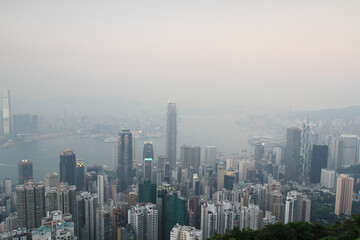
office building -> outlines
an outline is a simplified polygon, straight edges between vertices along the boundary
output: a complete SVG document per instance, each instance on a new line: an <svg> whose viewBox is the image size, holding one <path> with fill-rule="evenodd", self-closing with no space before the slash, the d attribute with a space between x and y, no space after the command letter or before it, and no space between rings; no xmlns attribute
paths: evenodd
<svg viewBox="0 0 360 240"><path fill-rule="evenodd" d="M259 142L255 144L255 150L254 157L256 161L258 161L262 160L262 159L264 155L264 148L265 144L261 142Z"/></svg>
<svg viewBox="0 0 360 240"><path fill-rule="evenodd" d="M144 179L146 180L150 180L151 182L152 176L152 166L154 155L153 149L153 145L151 141L146 141L145 143L144 141L143 156L144 175Z"/></svg>
<svg viewBox="0 0 360 240"><path fill-rule="evenodd" d="M144 180L144 182L143 183L139 183L138 188L139 203L145 203L150 202L154 204L156 204L156 184L151 183L150 180Z"/></svg>
<svg viewBox="0 0 360 240"><path fill-rule="evenodd" d="M73 151L69 149L67 149L61 153L60 158L60 182L68 183L70 185L75 185L75 177L76 161L76 157Z"/></svg>
<svg viewBox="0 0 360 240"><path fill-rule="evenodd" d="M12 192L12 183L10 179L6 179L4 183L5 187L5 195L6 197L10 197Z"/></svg>
<svg viewBox="0 0 360 240"><path fill-rule="evenodd" d="M168 240L170 236L170 232L173 227L178 223L182 225L188 225L187 204L187 200L179 195L179 192L176 192L174 188L167 184L158 187L157 192L157 198L156 202L157 204L157 208L159 212L159 239L164 240Z"/></svg>
<svg viewBox="0 0 360 240"><path fill-rule="evenodd" d="M24 184L26 180L27 181L31 179L33 179L33 166L31 162L29 160L25 159L26 160L21 160L18 164L18 169L19 181L19 185Z"/></svg>
<svg viewBox="0 0 360 240"><path fill-rule="evenodd" d="M170 235L170 240L202 240L202 232L194 227L190 226L182 226L178 224L176 224L172 229Z"/></svg>
<svg viewBox="0 0 360 240"><path fill-rule="evenodd" d="M12 118L11 111L10 92L10 90L4 90L3 95L3 99L2 104L3 102L2 116L3 134L6 138L7 137L11 134L12 124L11 126L12 122L11 116Z"/></svg>
<svg viewBox="0 0 360 240"><path fill-rule="evenodd" d="M320 183L321 177L321 169L323 168L327 168L328 156L328 146L326 145L313 145L312 158L311 163L310 182L313 183Z"/></svg>
<svg viewBox="0 0 360 240"><path fill-rule="evenodd" d="M55 172L51 173L47 173L44 178L44 183L45 187L57 187L57 186L60 182L60 180L59 175Z"/></svg>
<svg viewBox="0 0 360 240"><path fill-rule="evenodd" d="M354 184L354 178L351 178L344 174L341 174L337 181L336 199L335 206L335 214L338 215L343 214L349 216L351 216L352 208L352 200Z"/></svg>
<svg viewBox="0 0 360 240"><path fill-rule="evenodd" d="M31 134L32 132L32 119L30 114L17 114L13 115L13 133L16 135Z"/></svg>
<svg viewBox="0 0 360 240"><path fill-rule="evenodd" d="M357 165L359 161L359 149L360 141L358 136L356 135L341 135L341 137L335 140L335 142L333 148L333 161L332 165L335 167L332 169L336 170L339 168L345 168L350 166Z"/></svg>
<svg viewBox="0 0 360 240"><path fill-rule="evenodd" d="M217 156L217 150L216 146L206 146L205 149L205 163L209 165L214 166L216 162Z"/></svg>
<svg viewBox="0 0 360 240"><path fill-rule="evenodd" d="M101 174L97 176L97 186L98 202L101 207L104 203L104 175Z"/></svg>
<svg viewBox="0 0 360 240"><path fill-rule="evenodd" d="M32 180L28 180L25 184L16 186L16 196L17 194L16 204L19 222L19 227L24 227L29 230L31 229L40 227L42 218L45 217L46 210L45 205L45 189L44 185L38 184Z"/></svg>
<svg viewBox="0 0 360 240"><path fill-rule="evenodd" d="M322 168L324 169L321 169L321 186L322 186L329 189L335 189L336 174L335 170L330 169L326 168Z"/></svg>
<svg viewBox="0 0 360 240"><path fill-rule="evenodd" d="M218 191L224 188L224 177L226 174L226 167L225 163L222 162L218 164L217 169L217 189Z"/></svg>
<svg viewBox="0 0 360 240"><path fill-rule="evenodd" d="M77 191L83 191L85 186L85 167L83 162L81 161L76 161L75 176L75 183Z"/></svg>
<svg viewBox="0 0 360 240"><path fill-rule="evenodd" d="M181 147L181 160L184 168L188 169L192 168L197 173L199 173L200 162L201 156L201 148L198 146L192 146L184 145L182 146Z"/></svg>
<svg viewBox="0 0 360 240"><path fill-rule="evenodd" d="M291 180L295 180L298 179L299 175L299 164L300 158L301 136L301 129L297 128L288 128L287 131L287 139L285 153L285 177Z"/></svg>
<svg viewBox="0 0 360 240"><path fill-rule="evenodd" d="M168 155L170 166L171 168L175 168L176 164L176 158L177 138L177 120L176 103L175 101L169 100L168 104L167 115L166 137L166 154Z"/></svg>
<svg viewBox="0 0 360 240"><path fill-rule="evenodd" d="M132 183L133 177L134 177L132 164L133 166L133 151L132 134L128 128L124 126L119 134L118 143L118 153L117 172L118 184L117 184L119 193L120 192L124 192Z"/></svg>

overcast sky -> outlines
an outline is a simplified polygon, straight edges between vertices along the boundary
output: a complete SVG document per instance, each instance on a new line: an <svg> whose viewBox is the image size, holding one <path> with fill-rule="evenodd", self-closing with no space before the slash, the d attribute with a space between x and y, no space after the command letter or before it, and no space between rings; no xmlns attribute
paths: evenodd
<svg viewBox="0 0 360 240"><path fill-rule="evenodd" d="M169 98L199 104L217 105L222 104L257 106L279 105L296 109L315 109L360 105L360 0L258 1L253 0L217 1L208 0L176 1L28 1L1 0L0 5L0 89L9 88L15 97L35 97L40 98L65 96L129 96L143 102L165 103Z"/></svg>

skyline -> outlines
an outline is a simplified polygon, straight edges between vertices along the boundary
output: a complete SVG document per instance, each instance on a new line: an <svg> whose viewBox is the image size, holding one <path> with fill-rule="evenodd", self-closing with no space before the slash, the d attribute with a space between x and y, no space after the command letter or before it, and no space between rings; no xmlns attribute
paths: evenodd
<svg viewBox="0 0 360 240"><path fill-rule="evenodd" d="M360 87L359 75L360 49L357 44L360 40L360 3L356 1L305 1L298 3L279 1L275 4L263 1L256 3L248 1L220 3L213 1L170 3L157 1L150 3L117 3L99 4L93 1L72 3L35 1L19 4L12 1L3 1L0 6L0 27L4 33L0 41L0 50L3 56L0 60L0 89L11 88L13 97L44 99L81 96L131 98L142 103L160 104L172 98L179 102L186 102L208 107L235 104L251 106L281 106L285 109L292 107L299 110L348 107L357 104L357 91Z"/></svg>

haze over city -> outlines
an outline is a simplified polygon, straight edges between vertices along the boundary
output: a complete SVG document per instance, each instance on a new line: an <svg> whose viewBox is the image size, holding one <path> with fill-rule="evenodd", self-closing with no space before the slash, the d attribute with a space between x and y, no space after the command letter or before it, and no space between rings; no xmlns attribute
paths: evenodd
<svg viewBox="0 0 360 240"><path fill-rule="evenodd" d="M0 1L0 239L47 240L63 239L74 240L214 240L236 239L277 240L360 239L360 97L360 1L353 0L285 1L244 0L152 1L6 1Z"/></svg>
<svg viewBox="0 0 360 240"><path fill-rule="evenodd" d="M279 1L233 1L221 2L215 1L177 2L155 1L148 2L142 1L121 2L111 1L101 4L96 1L65 2L61 1L2 1L0 11L1 36L0 41L0 89L12 88L14 98L28 98L99 97L128 97L142 103L160 104L171 98L189 105L209 106L220 105L240 105L246 107L263 106L281 109L308 110L354 106L358 100L357 93L360 88L360 50L359 46L360 38L360 3L355 0L342 1L303 1L299 2Z"/></svg>

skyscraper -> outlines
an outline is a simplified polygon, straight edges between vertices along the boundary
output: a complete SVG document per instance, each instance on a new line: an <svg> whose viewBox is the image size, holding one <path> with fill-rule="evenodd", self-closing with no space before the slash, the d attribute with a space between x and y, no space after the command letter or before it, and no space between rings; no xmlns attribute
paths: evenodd
<svg viewBox="0 0 360 240"><path fill-rule="evenodd" d="M101 207L104 203L104 175L101 174L97 176L97 190L99 202L99 204Z"/></svg>
<svg viewBox="0 0 360 240"><path fill-rule="evenodd" d="M152 166L154 155L153 149L153 145L151 141L146 141L145 143L144 141L143 155L144 173L144 179L146 180L150 180L151 182L152 176Z"/></svg>
<svg viewBox="0 0 360 240"><path fill-rule="evenodd" d="M84 163L82 161L78 161L76 162L75 177L75 182L77 191L82 191L84 190L85 182L85 170Z"/></svg>
<svg viewBox="0 0 360 240"><path fill-rule="evenodd" d="M217 155L217 150L216 146L206 146L205 149L205 163L208 164L209 164L213 166L215 164Z"/></svg>
<svg viewBox="0 0 360 240"><path fill-rule="evenodd" d="M3 132L4 136L9 136L11 133L11 109L10 94L10 90L4 90L3 95L3 108L2 112L3 116Z"/></svg>
<svg viewBox="0 0 360 240"><path fill-rule="evenodd" d="M25 184L16 186L16 192L17 198L16 203L19 222L19 227L24 227L29 230L35 228L40 227L42 219L45 215L46 211L45 206L45 188L43 184L38 184L32 180L28 180Z"/></svg>
<svg viewBox="0 0 360 240"><path fill-rule="evenodd" d="M149 203L144 206L135 206L130 209L129 214L130 214L129 218L130 222L129 222L133 229L135 233L135 239L138 240L157 240L158 238L158 223L159 225L158 216L158 211L155 204L154 204Z"/></svg>
<svg viewBox="0 0 360 240"><path fill-rule="evenodd" d="M326 145L313 145L313 147L311 165L310 179L311 183L320 183L321 177L321 169L327 167L328 155L328 146Z"/></svg>
<svg viewBox="0 0 360 240"><path fill-rule="evenodd" d="M184 145L182 146L181 147L181 160L184 168L188 169L193 168L196 173L199 173L200 162L201 152L201 148L198 146L192 146Z"/></svg>
<svg viewBox="0 0 360 240"><path fill-rule="evenodd" d="M32 163L26 159L25 160L21 160L18 164L18 169L19 181L19 185L26 183L24 182L33 178L33 170Z"/></svg>
<svg viewBox="0 0 360 240"><path fill-rule="evenodd" d="M139 203L145 203L150 202L154 204L156 204L156 184L151 183L150 180L144 180L144 182L143 183L139 183L138 188Z"/></svg>
<svg viewBox="0 0 360 240"><path fill-rule="evenodd" d="M168 105L167 118L166 139L166 152L168 156L171 168L175 168L176 164L176 155L177 127L177 121L176 106L176 102L169 100Z"/></svg>
<svg viewBox="0 0 360 240"><path fill-rule="evenodd" d="M92 194L88 192L82 192L80 196L77 196L76 200L77 204L77 215L75 221L76 235L78 239L95 240L96 238L96 208L98 204L98 198L97 194Z"/></svg>
<svg viewBox="0 0 360 240"><path fill-rule="evenodd" d="M60 182L68 183L70 185L75 185L75 175L76 163L76 159L75 155L73 151L69 149L67 149L61 153L60 158Z"/></svg>
<svg viewBox="0 0 360 240"><path fill-rule="evenodd" d="M128 186L132 184L133 176L133 172L132 165L133 157L132 138L132 134L128 128L124 126L119 134L118 143L118 161L117 165L118 191L121 192L125 191L128 187Z"/></svg>
<svg viewBox="0 0 360 240"><path fill-rule="evenodd" d="M262 160L264 153L264 143L260 142L258 142L257 144L256 142L255 148L255 152L254 154L255 160L260 161L258 160Z"/></svg>
<svg viewBox="0 0 360 240"><path fill-rule="evenodd" d="M351 178L344 174L341 174L337 181L336 199L335 206L335 214L337 215L344 214L350 216L351 216L352 208L352 199L354 184L354 178Z"/></svg>
<svg viewBox="0 0 360 240"><path fill-rule="evenodd" d="M293 180L297 179L299 175L299 170L298 172L299 166L300 155L301 137L301 129L297 128L288 128L287 131L287 139L285 153L285 176L289 179Z"/></svg>

